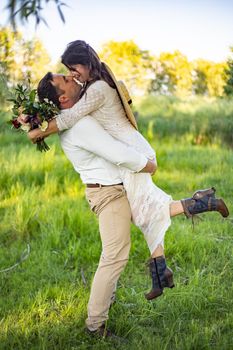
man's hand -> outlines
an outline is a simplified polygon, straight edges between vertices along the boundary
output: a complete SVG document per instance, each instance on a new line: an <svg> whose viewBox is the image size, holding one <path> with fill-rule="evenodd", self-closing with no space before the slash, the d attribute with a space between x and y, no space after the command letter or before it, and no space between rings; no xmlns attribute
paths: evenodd
<svg viewBox="0 0 233 350"><path fill-rule="evenodd" d="M155 161L156 160L148 160L147 164L146 165L140 172L141 173L151 173L149 174L154 175L154 173L155 173L157 169L157 165Z"/></svg>

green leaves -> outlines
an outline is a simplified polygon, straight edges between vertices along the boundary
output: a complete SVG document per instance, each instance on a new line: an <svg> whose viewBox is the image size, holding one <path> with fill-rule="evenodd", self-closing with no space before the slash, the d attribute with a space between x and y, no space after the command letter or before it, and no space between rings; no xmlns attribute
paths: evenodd
<svg viewBox="0 0 233 350"><path fill-rule="evenodd" d="M44 101L43 103L39 102L36 89L30 89L30 86L26 86L18 84L14 91L15 97L7 100L13 102L13 106L12 110L14 115L18 117L21 114L35 115L39 114L43 120L50 120L55 115L59 113L59 109L50 101Z"/></svg>
<svg viewBox="0 0 233 350"><path fill-rule="evenodd" d="M42 102L38 101L37 91L34 89L30 89L30 86L26 86L18 84L14 91L15 98L8 99L13 103L12 111L14 116L10 122L15 129L19 129L28 132L34 129L39 128L44 131L48 125L48 121L52 119L55 115L59 113L59 109L49 100ZM48 146L42 138L37 143L37 149L41 151L45 151L50 150ZM25 122L20 121L19 122L17 118L22 114L26 114L27 116Z"/></svg>
<svg viewBox="0 0 233 350"><path fill-rule="evenodd" d="M9 20L12 27L16 30L17 25L16 21L18 17L23 25L26 21L27 23L30 17L35 19L36 26L40 24L40 22L42 22L46 25L48 25L45 19L42 15L42 12L46 6L46 4L50 2L54 2L57 8L58 12L59 15L63 23L65 23L65 18L61 8L67 5L59 0L43 0L45 1L39 0L8 0L8 3L6 7L10 14Z"/></svg>
<svg viewBox="0 0 233 350"><path fill-rule="evenodd" d="M30 102L34 104L36 96L36 90L34 89L30 92L29 97Z"/></svg>
<svg viewBox="0 0 233 350"><path fill-rule="evenodd" d="M224 87L224 92L226 96L232 97L233 95L233 59L231 56L227 61L227 66L225 70L226 83ZM231 47L231 52L233 55L233 47Z"/></svg>

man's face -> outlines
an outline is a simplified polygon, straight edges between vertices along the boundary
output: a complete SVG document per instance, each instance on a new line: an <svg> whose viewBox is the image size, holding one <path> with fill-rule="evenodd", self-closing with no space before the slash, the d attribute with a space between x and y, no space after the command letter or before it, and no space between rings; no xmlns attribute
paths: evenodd
<svg viewBox="0 0 233 350"><path fill-rule="evenodd" d="M53 78L52 83L58 90L62 92L59 98L61 105L62 108L70 108L78 101L79 95L81 88L81 86L79 85L74 81L72 76L67 76L60 74L53 74Z"/></svg>

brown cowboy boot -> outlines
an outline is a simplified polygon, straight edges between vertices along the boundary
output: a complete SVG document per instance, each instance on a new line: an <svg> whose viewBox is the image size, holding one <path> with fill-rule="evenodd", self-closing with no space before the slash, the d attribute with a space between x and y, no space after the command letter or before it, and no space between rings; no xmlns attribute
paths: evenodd
<svg viewBox="0 0 233 350"><path fill-rule="evenodd" d="M196 191L191 198L183 199L181 201L184 210L184 214L185 214L187 218L191 217L196 214L209 211L217 211L224 217L228 217L229 213L228 209L225 203L222 199L215 198L215 191L216 191L214 187L208 189Z"/></svg>
<svg viewBox="0 0 233 350"><path fill-rule="evenodd" d="M166 262L165 257L161 256L156 258L152 258L149 260L149 264L150 272L152 280L152 288L150 292L146 294L145 295L145 296L147 300L151 300L156 298L163 294L163 290L165 287L169 288L173 288L174 286L173 277L173 273L171 269L166 266Z"/></svg>

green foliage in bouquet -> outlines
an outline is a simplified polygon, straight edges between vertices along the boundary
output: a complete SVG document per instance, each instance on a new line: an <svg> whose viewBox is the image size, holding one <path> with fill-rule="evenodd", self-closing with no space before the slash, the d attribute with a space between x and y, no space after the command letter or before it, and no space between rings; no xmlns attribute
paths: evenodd
<svg viewBox="0 0 233 350"><path fill-rule="evenodd" d="M54 118L54 116L58 114L59 110L57 106L55 106L53 102L45 99L43 102L39 102L36 89L31 89L22 85L18 84L14 91L14 98L9 99L13 104L12 113L13 111L13 117L10 123L14 129L22 130L23 131L28 132L34 129L39 128L43 131L47 129L49 121ZM37 140L37 149L41 151L45 151L49 150L49 147L43 139ZM18 122L18 118L21 114L26 115L24 123Z"/></svg>

